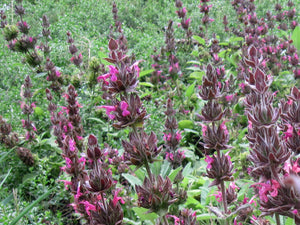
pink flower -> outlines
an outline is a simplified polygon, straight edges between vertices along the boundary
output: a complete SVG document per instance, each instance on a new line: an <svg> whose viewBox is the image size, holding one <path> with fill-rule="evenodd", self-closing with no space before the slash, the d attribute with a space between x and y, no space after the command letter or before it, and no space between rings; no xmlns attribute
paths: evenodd
<svg viewBox="0 0 300 225"><path fill-rule="evenodd" d="M288 105L292 105L293 104L293 100L291 99L290 98L287 102Z"/></svg>
<svg viewBox="0 0 300 225"><path fill-rule="evenodd" d="M83 201L79 203L83 204L85 207L86 212L89 216L90 214L91 209L92 211L96 211L96 207L87 201Z"/></svg>
<svg viewBox="0 0 300 225"><path fill-rule="evenodd" d="M166 152L166 158L167 160L170 159L168 160L173 161L174 160L174 156L173 153L170 153Z"/></svg>
<svg viewBox="0 0 300 225"><path fill-rule="evenodd" d="M243 91L245 88L245 83L240 83L239 86Z"/></svg>
<svg viewBox="0 0 300 225"><path fill-rule="evenodd" d="M190 113L190 110L183 110L183 113L187 115Z"/></svg>
<svg viewBox="0 0 300 225"><path fill-rule="evenodd" d="M253 128L252 123L249 119L248 124L248 128L251 129Z"/></svg>
<svg viewBox="0 0 300 225"><path fill-rule="evenodd" d="M85 157L81 157L79 160L79 164L81 162L83 162L83 166L85 166L86 162L86 161Z"/></svg>
<svg viewBox="0 0 300 225"><path fill-rule="evenodd" d="M122 197L118 197L118 195L121 190L122 189L118 189L114 192L113 205L116 206L116 205L119 201L123 204L125 204L125 202Z"/></svg>
<svg viewBox="0 0 300 225"><path fill-rule="evenodd" d="M56 76L59 77L61 76L61 72L57 70L56 71Z"/></svg>
<svg viewBox="0 0 300 225"><path fill-rule="evenodd" d="M219 191L218 190L216 194L211 194L217 198L215 199L219 202L222 202L222 192Z"/></svg>
<svg viewBox="0 0 300 225"><path fill-rule="evenodd" d="M229 186L233 189L235 190L235 189L239 190L237 189L241 189L237 186L236 185L234 182L231 182Z"/></svg>
<svg viewBox="0 0 300 225"><path fill-rule="evenodd" d="M123 117L130 115L130 113L127 109L128 107L128 103L124 101L122 101L121 100L120 107L122 111L122 116L125 116Z"/></svg>
<svg viewBox="0 0 300 225"><path fill-rule="evenodd" d="M207 169L211 169L212 168L211 164L213 163L214 159L208 155L206 155L205 162L207 162L208 163L207 168Z"/></svg>
<svg viewBox="0 0 300 225"><path fill-rule="evenodd" d="M225 96L226 101L229 102L233 100L234 95L233 94L231 95Z"/></svg>
<svg viewBox="0 0 300 225"><path fill-rule="evenodd" d="M298 213L298 211L299 210L296 209L292 210L292 213L295 215L299 214Z"/></svg>
<svg viewBox="0 0 300 225"><path fill-rule="evenodd" d="M168 215L165 217L169 218L173 218L174 220L174 225L180 225L180 219L174 215Z"/></svg>
<svg viewBox="0 0 300 225"><path fill-rule="evenodd" d="M57 180L60 182L64 182L65 189L68 190L68 185L72 185L72 182L71 181L63 180Z"/></svg>
<svg viewBox="0 0 300 225"><path fill-rule="evenodd" d="M293 136L293 126L289 124L288 123L288 128L286 132L284 132L284 137L283 137L285 140L286 141Z"/></svg>
<svg viewBox="0 0 300 225"><path fill-rule="evenodd" d="M225 124L226 121L223 121L221 125L220 126L220 127L224 132L225 135L229 134L229 132Z"/></svg>
<svg viewBox="0 0 300 225"><path fill-rule="evenodd" d="M182 138L181 133L182 132L178 131L176 133L176 139L179 143L181 139Z"/></svg>
<svg viewBox="0 0 300 225"><path fill-rule="evenodd" d="M110 83L105 79L108 79L110 76L110 74L108 73L97 77L97 81L100 82L100 80L104 80L102 81L107 85Z"/></svg>
<svg viewBox="0 0 300 225"><path fill-rule="evenodd" d="M69 150L73 152L73 150L74 152L76 148L76 144L74 140L72 139L70 139L69 142Z"/></svg>
<svg viewBox="0 0 300 225"><path fill-rule="evenodd" d="M271 180L271 181L272 182L268 181L265 183L258 183L254 185L253 186L259 190L259 198L264 202L268 202L268 198L267 195L271 195L272 197L276 197L278 194L278 189L280 188L280 184L275 180Z"/></svg>
<svg viewBox="0 0 300 225"><path fill-rule="evenodd" d="M66 166L67 168L71 168L71 164L73 163L71 159L67 157L65 158L66 162Z"/></svg>
<svg viewBox="0 0 300 225"><path fill-rule="evenodd" d="M185 22L186 25L188 26L191 20L191 18L188 18Z"/></svg>
<svg viewBox="0 0 300 225"><path fill-rule="evenodd" d="M165 132L164 135L163 139L166 143L166 141L170 141L172 136L171 133L166 134Z"/></svg>
<svg viewBox="0 0 300 225"><path fill-rule="evenodd" d="M202 134L204 137L207 130L207 126L203 124L201 124L202 128Z"/></svg>
<svg viewBox="0 0 300 225"><path fill-rule="evenodd" d="M109 74L111 75L111 79L113 82L117 81L117 76L116 76L119 72L117 68L112 65L109 65Z"/></svg>
<svg viewBox="0 0 300 225"><path fill-rule="evenodd" d="M138 65L139 61L135 63L134 62L133 67L137 74L137 77L139 77L140 73L139 75L140 69Z"/></svg>
<svg viewBox="0 0 300 225"><path fill-rule="evenodd" d="M106 109L106 113L108 117L112 120L115 119L115 115L114 115L110 113L116 111L116 107L114 106L110 106L104 105L99 107L100 108L105 108Z"/></svg>

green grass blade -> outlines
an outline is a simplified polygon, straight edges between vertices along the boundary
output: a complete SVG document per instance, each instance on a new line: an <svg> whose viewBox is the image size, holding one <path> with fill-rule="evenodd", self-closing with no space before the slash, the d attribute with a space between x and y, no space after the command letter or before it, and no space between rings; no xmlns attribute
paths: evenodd
<svg viewBox="0 0 300 225"><path fill-rule="evenodd" d="M9 224L11 225L13 225L17 224L20 219L34 207L40 202L44 199L50 195L50 193L55 189L51 189L42 195L28 206Z"/></svg>
<svg viewBox="0 0 300 225"><path fill-rule="evenodd" d="M2 187L2 186L10 174L10 173L12 169L12 166L10 169L3 180L0 185L0 190Z"/></svg>

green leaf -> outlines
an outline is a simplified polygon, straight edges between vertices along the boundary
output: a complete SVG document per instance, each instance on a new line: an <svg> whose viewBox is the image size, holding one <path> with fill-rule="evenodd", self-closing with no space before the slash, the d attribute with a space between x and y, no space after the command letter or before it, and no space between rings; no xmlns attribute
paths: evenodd
<svg viewBox="0 0 300 225"><path fill-rule="evenodd" d="M182 172L183 177L185 177L191 174L193 170L191 166L191 162L189 162L185 167Z"/></svg>
<svg viewBox="0 0 300 225"><path fill-rule="evenodd" d="M205 45L205 40L199 36L193 35L192 38L198 42L200 43L198 44Z"/></svg>
<svg viewBox="0 0 300 225"><path fill-rule="evenodd" d="M217 219L217 216L213 214L205 213L206 214L197 215L197 221L207 220L216 219Z"/></svg>
<svg viewBox="0 0 300 225"><path fill-rule="evenodd" d="M293 40L293 43L295 47L296 47L299 52L300 50L300 26L296 26L296 27L293 32L292 35L291 39Z"/></svg>
<svg viewBox="0 0 300 225"><path fill-rule="evenodd" d="M122 174L122 175L134 188L135 186L136 185L142 185L142 181L138 178L130 174L126 173Z"/></svg>
<svg viewBox="0 0 300 225"><path fill-rule="evenodd" d="M193 189L195 190L188 190L187 192L188 196L194 197L195 196L199 196L201 194L201 190L197 189Z"/></svg>
<svg viewBox="0 0 300 225"><path fill-rule="evenodd" d="M149 166L151 166L151 170L154 175L159 175L161 170L162 161L156 161Z"/></svg>
<svg viewBox="0 0 300 225"><path fill-rule="evenodd" d="M182 166L179 167L171 172L168 177L169 177L169 179L173 182L177 174L182 170Z"/></svg>
<svg viewBox="0 0 300 225"><path fill-rule="evenodd" d="M192 72L189 76L191 78L196 79L200 81L202 81L202 78L204 74L205 76L205 72L203 71L198 72L200 71L194 71L196 72Z"/></svg>
<svg viewBox="0 0 300 225"><path fill-rule="evenodd" d="M295 223L294 224L294 219L293 219L289 217L289 218L286 219L285 224L286 225L294 225Z"/></svg>
<svg viewBox="0 0 300 225"><path fill-rule="evenodd" d="M34 110L35 115L40 116L42 116L44 113L43 109L39 107L35 107Z"/></svg>
<svg viewBox="0 0 300 225"><path fill-rule="evenodd" d="M136 222L127 218L125 218L124 217L123 222L125 222L125 224L138 225L140 225L140 222Z"/></svg>
<svg viewBox="0 0 300 225"><path fill-rule="evenodd" d="M108 57L107 54L103 53L105 52L100 51L99 50L98 55L102 64L106 65L104 66L111 65L113 64L111 63L109 63L109 62L103 59Z"/></svg>
<svg viewBox="0 0 300 225"><path fill-rule="evenodd" d="M153 213L148 213L146 212L150 210L145 208L139 207L135 207L131 209L133 209L133 210L136 214L142 221L149 220L153 222L153 224L158 217L159 217L156 213L152 212Z"/></svg>
<svg viewBox="0 0 300 225"><path fill-rule="evenodd" d="M140 72L139 77L142 77L151 73L155 71L154 69L148 69L150 70L145 70Z"/></svg>
<svg viewBox="0 0 300 225"><path fill-rule="evenodd" d="M24 216L40 202L49 196L51 193L55 188L52 189L46 192L33 202L24 209L10 224L10 225L14 225L17 224L20 219Z"/></svg>
<svg viewBox="0 0 300 225"><path fill-rule="evenodd" d="M41 72L42 73L38 73L36 76L35 74L35 78L43 77L47 75L49 73L45 72Z"/></svg>
<svg viewBox="0 0 300 225"><path fill-rule="evenodd" d="M189 120L182 120L178 122L178 125L179 129L183 129L182 130L187 128L188 129L193 129L194 123L193 125L193 121Z"/></svg>
<svg viewBox="0 0 300 225"><path fill-rule="evenodd" d="M200 68L199 67L191 66L193 67L189 67L185 68L188 70L195 71L200 71Z"/></svg>
<svg viewBox="0 0 300 225"><path fill-rule="evenodd" d="M92 120L100 123L106 126L108 124L102 121L102 120L98 118L90 117L91 118L87 118L87 120Z"/></svg>
<svg viewBox="0 0 300 225"><path fill-rule="evenodd" d="M219 45L222 46L228 46L230 44L226 42L220 42Z"/></svg>
<svg viewBox="0 0 300 225"><path fill-rule="evenodd" d="M244 41L244 38L242 37L231 37L229 40L229 42L235 42Z"/></svg>
<svg viewBox="0 0 300 225"><path fill-rule="evenodd" d="M194 92L195 88L195 83L196 85L195 81L194 83L190 85L187 89L185 94L187 98L190 98Z"/></svg>
<svg viewBox="0 0 300 225"><path fill-rule="evenodd" d="M10 174L10 173L12 169L12 166L10 169L0 184L0 190L2 186Z"/></svg>
<svg viewBox="0 0 300 225"><path fill-rule="evenodd" d="M188 61L187 64L195 64L200 65L202 64L198 61L192 60L190 61Z"/></svg>
<svg viewBox="0 0 300 225"><path fill-rule="evenodd" d="M152 83L148 82L140 82L138 83L142 86L150 87L154 87L154 85Z"/></svg>
<svg viewBox="0 0 300 225"><path fill-rule="evenodd" d="M15 151L13 150L17 147L14 147L7 152L2 154L1 158L0 159L0 164L6 157L7 156L13 151Z"/></svg>
<svg viewBox="0 0 300 225"><path fill-rule="evenodd" d="M171 171L171 166L170 162L169 162L166 160L164 160L164 162L161 167L161 173L160 171L161 176L165 178L168 173L169 175L170 169Z"/></svg>

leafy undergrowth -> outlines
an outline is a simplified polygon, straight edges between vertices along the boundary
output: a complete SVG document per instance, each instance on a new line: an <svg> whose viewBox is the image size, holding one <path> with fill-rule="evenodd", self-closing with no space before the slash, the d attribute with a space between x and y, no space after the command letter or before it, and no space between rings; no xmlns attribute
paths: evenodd
<svg viewBox="0 0 300 225"><path fill-rule="evenodd" d="M161 1L148 0L118 1L51 1L47 0L9 1L5 0L0 3L1 16L0 87L0 166L0 224L177 224L300 224L300 165L298 161L300 137L299 43L300 29L298 22L299 4L295 1L266 1L236 0L232 1L202 0L197 3L191 0Z"/></svg>

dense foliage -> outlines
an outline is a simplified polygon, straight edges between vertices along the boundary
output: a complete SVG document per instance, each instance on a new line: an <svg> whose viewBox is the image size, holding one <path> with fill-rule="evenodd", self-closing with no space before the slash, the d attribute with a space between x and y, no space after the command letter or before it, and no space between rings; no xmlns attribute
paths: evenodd
<svg viewBox="0 0 300 225"><path fill-rule="evenodd" d="M298 24L299 5L292 1L235 0L231 1L201 0L197 3L191 0L159 1L149 0L89 1L3 0L0 4L1 52L0 91L0 224L162 224L186 225L207 224L300 224L300 114L299 60L300 42L300 28Z"/></svg>

